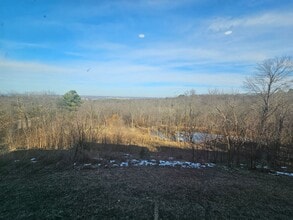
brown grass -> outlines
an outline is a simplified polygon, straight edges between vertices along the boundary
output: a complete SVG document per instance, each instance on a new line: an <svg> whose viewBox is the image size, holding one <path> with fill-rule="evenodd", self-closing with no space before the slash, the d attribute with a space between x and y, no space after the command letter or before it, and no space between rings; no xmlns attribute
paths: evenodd
<svg viewBox="0 0 293 220"><path fill-rule="evenodd" d="M114 126L108 126L110 127L105 127L99 135L99 140L104 140L105 143L110 144L130 145L134 145L146 147L151 151L156 151L156 147L163 146L182 148L187 147L187 144L182 143L174 141L166 140L164 140L160 138L150 134L150 130L149 129L141 128L133 128L122 126L118 126L112 127Z"/></svg>

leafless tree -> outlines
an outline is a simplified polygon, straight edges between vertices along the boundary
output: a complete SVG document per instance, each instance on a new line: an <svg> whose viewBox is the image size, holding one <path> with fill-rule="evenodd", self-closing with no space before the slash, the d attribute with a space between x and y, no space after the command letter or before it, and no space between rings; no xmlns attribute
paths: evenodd
<svg viewBox="0 0 293 220"><path fill-rule="evenodd" d="M248 90L250 92L257 96L260 103L259 108L259 121L258 126L255 131L256 131L258 138L258 148L267 148L265 152L264 149L261 149L262 155L261 157L267 157L269 151L273 148L280 148L280 138L283 125L283 121L285 120L286 112L281 110L289 109L283 106L287 104L283 100L284 92L292 86L293 63L290 57L284 56L265 60L257 65L255 75L251 77L246 79L245 86ZM271 129L272 127L276 127L276 124L279 124L278 129ZM278 138L276 139L276 133L278 133ZM279 113L279 117L275 115ZM276 119L274 122L274 118Z"/></svg>
<svg viewBox="0 0 293 220"><path fill-rule="evenodd" d="M278 57L271 59L265 60L257 65L255 75L251 77L246 79L245 86L248 90L248 91L258 95L261 101L260 131L260 134L263 135L265 131L265 124L268 118L272 114L276 111L278 107L278 103L276 97L278 92L290 88L293 82L291 77L293 72L293 63L290 57L285 56L280 58Z"/></svg>

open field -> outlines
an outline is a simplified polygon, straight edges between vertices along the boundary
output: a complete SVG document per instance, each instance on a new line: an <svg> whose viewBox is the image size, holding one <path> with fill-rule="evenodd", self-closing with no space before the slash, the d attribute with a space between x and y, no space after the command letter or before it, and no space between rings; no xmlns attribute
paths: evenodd
<svg viewBox="0 0 293 220"><path fill-rule="evenodd" d="M292 219L293 213L293 177L275 176L269 174L238 169L228 169L218 164L215 168L192 169L161 167L127 167L83 169L75 169L67 151L46 153L35 151L13 152L2 156L0 162L0 219L153 219L157 217L161 219ZM30 158L35 156L37 162L33 163Z"/></svg>

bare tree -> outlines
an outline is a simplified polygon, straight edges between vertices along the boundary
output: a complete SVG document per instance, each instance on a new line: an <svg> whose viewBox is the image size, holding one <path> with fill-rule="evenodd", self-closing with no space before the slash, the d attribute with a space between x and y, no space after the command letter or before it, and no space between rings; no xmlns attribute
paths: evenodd
<svg viewBox="0 0 293 220"><path fill-rule="evenodd" d="M245 83L245 87L257 97L260 102L260 107L258 127L256 129L256 133L258 138L257 143L257 147L261 154L260 156L262 161L269 162L269 153L272 148L280 148L280 140L278 137L278 143L276 143L275 134L273 133L277 132L281 133L282 127L282 123L284 120L285 114L279 115L283 117L276 117L281 123L279 127L279 131L273 130L271 128L275 123L273 119L273 116L280 112L279 109L288 109L283 106L284 104L282 96L283 96L283 91L289 89L292 85L293 62L290 57L278 57L271 59L265 60L257 65L255 75L251 77L246 79Z"/></svg>
<svg viewBox="0 0 293 220"><path fill-rule="evenodd" d="M255 94L260 97L261 103L260 130L260 134L263 135L265 131L265 124L269 116L273 114L277 110L278 106L277 99L277 93L292 86L292 82L293 82L290 78L293 72L293 63L290 57L285 56L280 58L278 57L271 59L265 60L257 65L255 75L251 77L246 79L245 83L245 87L251 92Z"/></svg>

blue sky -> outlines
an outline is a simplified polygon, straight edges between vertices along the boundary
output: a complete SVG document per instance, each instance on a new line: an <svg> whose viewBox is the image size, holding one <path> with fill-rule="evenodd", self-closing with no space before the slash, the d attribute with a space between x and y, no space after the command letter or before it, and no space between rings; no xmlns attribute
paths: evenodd
<svg viewBox="0 0 293 220"><path fill-rule="evenodd" d="M292 56L293 52L293 0L283 0L157 0L16 0L0 0L0 92L37 92L50 91L61 95L74 88L80 95L124 96L134 96L157 97L176 96L192 89L199 93L205 93L216 88L223 92L242 91L243 80L253 73L255 64L265 59L283 55Z"/></svg>

